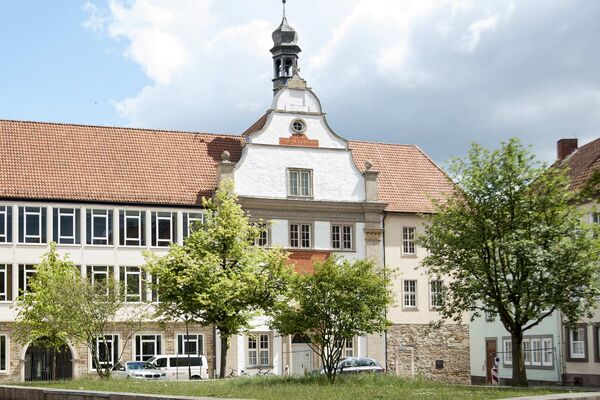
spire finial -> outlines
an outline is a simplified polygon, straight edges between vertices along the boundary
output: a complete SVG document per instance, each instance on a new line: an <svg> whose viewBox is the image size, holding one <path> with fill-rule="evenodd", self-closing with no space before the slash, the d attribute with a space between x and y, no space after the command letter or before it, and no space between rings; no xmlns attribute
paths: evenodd
<svg viewBox="0 0 600 400"><path fill-rule="evenodd" d="M286 4L287 0L282 0L283 6L283 18L286 18Z"/></svg>

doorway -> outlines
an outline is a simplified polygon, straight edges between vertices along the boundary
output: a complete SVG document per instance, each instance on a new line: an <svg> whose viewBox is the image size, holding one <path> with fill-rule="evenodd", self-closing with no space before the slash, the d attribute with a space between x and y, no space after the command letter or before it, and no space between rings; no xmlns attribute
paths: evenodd
<svg viewBox="0 0 600 400"><path fill-rule="evenodd" d="M73 374L72 355L69 348L65 343L59 350L49 349L32 343L28 348L25 354L24 375L25 381L40 381L63 380L72 379Z"/></svg>
<svg viewBox="0 0 600 400"><path fill-rule="evenodd" d="M309 345L310 339L307 337L296 335L292 340L291 356L292 360L291 367L291 374L296 375L303 375L312 370L313 366L312 350Z"/></svg>
<svg viewBox="0 0 600 400"><path fill-rule="evenodd" d="M490 384L492 383L492 369L494 366L494 361L496 357L497 353L497 339L486 339L486 382Z"/></svg>

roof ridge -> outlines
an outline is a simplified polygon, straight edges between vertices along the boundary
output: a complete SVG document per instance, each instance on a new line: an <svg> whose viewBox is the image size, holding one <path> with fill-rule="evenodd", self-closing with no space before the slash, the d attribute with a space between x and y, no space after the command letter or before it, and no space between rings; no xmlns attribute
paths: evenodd
<svg viewBox="0 0 600 400"><path fill-rule="evenodd" d="M0 118L0 122L4 122L24 124L52 125L57 126L66 126L90 128L111 129L119 129L137 131L150 131L164 133L173 133L198 134L216 136L224 136L237 138L241 139L243 137L239 134L227 133L205 132L201 131L181 130L173 129L175 130L148 128L132 127L112 125L85 124L79 123L70 123L46 121L21 120L9 119L4 119Z"/></svg>
<svg viewBox="0 0 600 400"><path fill-rule="evenodd" d="M348 142L353 143L361 143L374 144L378 144L394 146L410 147L414 147L418 148L418 146L414 144L391 143L387 142L376 141L360 140L352 140L348 139Z"/></svg>

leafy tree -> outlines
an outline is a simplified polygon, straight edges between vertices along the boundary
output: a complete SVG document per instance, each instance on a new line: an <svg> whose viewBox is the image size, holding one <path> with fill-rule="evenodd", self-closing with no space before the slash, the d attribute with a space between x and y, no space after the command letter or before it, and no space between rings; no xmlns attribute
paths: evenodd
<svg viewBox="0 0 600 400"><path fill-rule="evenodd" d="M104 347L105 354L109 354L109 345L106 340L107 334L115 329L117 324L130 328L123 344L124 349L135 332L139 331L146 313L143 308L124 308L123 299L119 284L113 280L92 283L82 275L78 267L66 257L62 259L58 255L55 243L50 243L50 249L42 258L41 263L36 266L36 272L28 281L29 287L26 293L20 293L15 306L18 312L16 320L15 335L16 340L24 345L31 342L56 351L67 343L75 345L85 345L89 350L92 357L92 362L101 378L110 378L110 366L103 363L98 353L97 342ZM122 351L115 362L122 357Z"/></svg>
<svg viewBox="0 0 600 400"><path fill-rule="evenodd" d="M438 212L432 215L419 242L431 251L422 264L431 276L452 278L443 294L442 317L461 321L465 312L472 312L472 319L480 317L482 312L496 314L512 338L513 385L526 386L527 380L522 351L523 335L556 310L560 310L569 324L573 324L590 310L600 292L598 279L599 243L589 226L584 223L574 203L575 194L568 191L568 179L563 169L546 167L535 161L533 155L516 139L512 139L498 150L489 151L474 143L465 159L455 160L450 167L451 175L457 186L456 192L444 202L437 202Z"/></svg>
<svg viewBox="0 0 600 400"><path fill-rule="evenodd" d="M385 316L385 311L393 302L390 277L386 275L369 260L350 260L330 257L322 263L315 263L314 274L295 274L286 296L271 313L272 318L271 327L284 335L300 335L309 337L311 349L320 357L325 373L330 381L334 383L336 376L336 367L340 360L344 342L358 336L384 331L390 325Z"/></svg>
<svg viewBox="0 0 600 400"><path fill-rule="evenodd" d="M213 199L202 199L206 211L204 224L190 235L183 246L173 245L167 255L161 258L147 253L146 270L157 279L153 286L160 298L158 313L164 318L181 318L207 326L215 325L221 337L219 377L223 378L226 374L226 359L230 337L248 329L252 318L259 312L268 310L285 288L291 269L286 265L287 254L280 249L267 249L255 245L255 241L265 227L252 223L237 201L232 180L223 180Z"/></svg>

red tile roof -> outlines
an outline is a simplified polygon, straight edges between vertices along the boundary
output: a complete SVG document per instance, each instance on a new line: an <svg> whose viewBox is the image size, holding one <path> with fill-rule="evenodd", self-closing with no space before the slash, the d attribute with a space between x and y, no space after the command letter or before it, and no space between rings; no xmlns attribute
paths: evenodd
<svg viewBox="0 0 600 400"><path fill-rule="evenodd" d="M0 198L154 204L159 205L194 206L201 204L201 197L212 194L216 185L216 170L224 150L230 151L232 162L237 162L241 154L243 136L187 132L0 120ZM440 199L452 191L452 186L444 173L416 146L350 141L356 166L363 172L365 160L370 160L379 173L379 187L380 201L389 203L388 212L434 212L430 198Z"/></svg>
<svg viewBox="0 0 600 400"><path fill-rule="evenodd" d="M216 185L216 168L224 150L230 151L232 161L238 161L241 153L241 137L198 133L31 122L0 120L0 197L5 198L86 201L120 203L137 203L200 206L202 196L212 193Z"/></svg>
<svg viewBox="0 0 600 400"><path fill-rule="evenodd" d="M379 200L388 203L387 211L414 213L429 213L436 212L431 199L441 200L452 193L455 188L445 173L417 146L411 145L390 144L356 141L350 141L350 146L352 150L355 163L361 172L365 171L365 161L370 160L373 165L373 170L379 171L378 181L379 185Z"/></svg>
<svg viewBox="0 0 600 400"><path fill-rule="evenodd" d="M581 189L585 183L590 177L594 171L600 169L600 138L597 139L582 146L577 149L562 162L562 165L568 167L568 174L571 179L571 189Z"/></svg>

